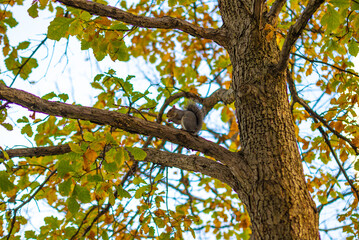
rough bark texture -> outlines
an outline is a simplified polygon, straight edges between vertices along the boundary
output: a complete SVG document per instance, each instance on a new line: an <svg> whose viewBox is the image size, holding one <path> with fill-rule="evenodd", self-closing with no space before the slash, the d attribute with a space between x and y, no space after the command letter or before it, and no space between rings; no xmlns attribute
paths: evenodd
<svg viewBox="0 0 359 240"><path fill-rule="evenodd" d="M241 10L237 1L220 1L220 7L226 28L232 33L230 40L231 44L227 48L233 67L233 79L232 86L236 95L236 111L240 133L242 147L241 152L250 170L251 179L245 179L244 192L238 192L241 199L246 205L251 219L253 232L252 239L319 239L318 218L315 205L307 189L291 116L286 88L285 72L275 70L280 58L280 53L274 37L269 43L266 38L267 33L251 19L245 11ZM233 16L241 20L240 24Z"/></svg>

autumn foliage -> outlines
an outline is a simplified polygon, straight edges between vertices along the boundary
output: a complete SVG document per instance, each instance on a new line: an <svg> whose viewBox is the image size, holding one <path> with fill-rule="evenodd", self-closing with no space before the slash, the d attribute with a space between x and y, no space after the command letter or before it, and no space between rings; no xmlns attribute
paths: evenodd
<svg viewBox="0 0 359 240"><path fill-rule="evenodd" d="M86 8L88 1L80 0L53 1L35 0L27 7L22 0L9 0L0 2L0 42L2 49L0 80L0 125L7 130L0 138L0 236L5 239L145 239L190 239L198 237L209 239L249 239L252 232L247 208L235 192L237 185L231 185L234 175L226 160L219 162L221 157L231 159L242 147L233 96L228 91L232 88L233 66L221 31L223 22L217 1L211 2L190 0L148 1L95 1L99 6ZM263 2L263 21L269 22L260 29L267 42L275 42L281 50L289 45L288 56L284 63L291 112L307 186L319 216L319 229L323 240L327 237L355 239L359 237L358 188L356 173L359 169L359 142L358 107L359 77L353 62L359 51L359 4L358 0L300 1L267 0ZM39 49L50 48L59 41L78 42L82 51L89 51L91 60L133 63L134 59L140 59L146 66L130 66L139 70L137 76L120 77L120 68L107 68L88 81L98 94L93 105L81 106L71 98L71 92L58 92L54 89L46 89L40 97L12 87L22 81L35 82L31 75L43 62L35 55ZM207 110L205 123L198 138L176 128L166 121L165 113L172 104L182 108L190 101L195 101ZM40 21L43 12L51 14L51 20L41 42L32 42L25 34L18 44L13 44L10 31L19 24L13 13L18 5L27 8L28 15ZM318 8L305 24L292 45L286 44L292 26L299 20L304 9L312 3L318 3ZM15 127L21 128L21 134L32 142L26 148L6 145L6 139ZM15 104L25 107L21 117L12 117L11 110ZM243 12L252 11L251 1L239 0ZM52 209L46 217L35 221L36 213L45 209ZM102 6L109 5L124 11L120 12ZM149 88L138 90L141 83Z"/></svg>

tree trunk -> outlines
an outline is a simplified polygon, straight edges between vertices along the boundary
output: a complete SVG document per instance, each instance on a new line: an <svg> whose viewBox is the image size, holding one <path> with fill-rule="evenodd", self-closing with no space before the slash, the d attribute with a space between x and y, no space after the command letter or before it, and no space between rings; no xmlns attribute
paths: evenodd
<svg viewBox="0 0 359 240"><path fill-rule="evenodd" d="M259 21L255 21L240 5L251 1L219 1L224 24L232 35L228 42L226 48L230 56L233 68L233 79L232 86L236 95L235 107L240 132L241 148L241 156L245 158L245 163L250 171L247 179L240 179L242 189L237 191L239 196L246 206L252 222L253 239L319 239L318 216L315 205L307 189L295 135L294 127L289 105L286 84L286 74L275 70L274 66L278 63L279 55L279 50L274 36L270 39L270 29L265 30L263 26L258 25Z"/></svg>

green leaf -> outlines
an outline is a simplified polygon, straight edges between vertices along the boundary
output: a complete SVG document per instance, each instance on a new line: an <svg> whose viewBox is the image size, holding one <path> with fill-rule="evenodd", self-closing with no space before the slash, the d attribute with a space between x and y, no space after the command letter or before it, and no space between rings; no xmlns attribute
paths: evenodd
<svg viewBox="0 0 359 240"><path fill-rule="evenodd" d="M27 10L30 17L34 18L38 17L38 6L36 1L31 7Z"/></svg>
<svg viewBox="0 0 359 240"><path fill-rule="evenodd" d="M76 153L84 153L84 152L81 147L77 144L73 143L69 142L71 143L68 143L72 151Z"/></svg>
<svg viewBox="0 0 359 240"><path fill-rule="evenodd" d="M83 134L83 136L85 141L87 141L92 142L96 140L96 139L93 135L93 134L87 131Z"/></svg>
<svg viewBox="0 0 359 240"><path fill-rule="evenodd" d="M22 50L28 48L30 44L30 42L26 41L19 43L19 45L17 47L18 50Z"/></svg>
<svg viewBox="0 0 359 240"><path fill-rule="evenodd" d="M87 188L77 185L76 185L74 189L74 194L76 195L77 199L81 201L83 203L87 203L91 202L91 198L89 190Z"/></svg>
<svg viewBox="0 0 359 240"><path fill-rule="evenodd" d="M55 97L57 97L57 95L53 92L51 92L47 94L42 97L42 99L47 100L51 99Z"/></svg>
<svg viewBox="0 0 359 240"><path fill-rule="evenodd" d="M4 148L0 147L0 149L3 154L5 159L8 160L9 158L9 156L7 152L2 149ZM1 158L0 157L0 159L1 159ZM1 160L1 162L2 162L2 161Z"/></svg>
<svg viewBox="0 0 359 240"><path fill-rule="evenodd" d="M59 177L63 177L68 173L72 171L73 171L73 169L70 165L68 160L63 160L63 159L59 161L58 164L57 170L58 174Z"/></svg>
<svg viewBox="0 0 359 240"><path fill-rule="evenodd" d="M33 133L32 129L29 123L25 125L21 130L21 134L25 134L29 137L30 137L34 134Z"/></svg>
<svg viewBox="0 0 359 240"><path fill-rule="evenodd" d="M59 193L63 196L68 196L70 193L72 184L72 180L70 179L67 180L63 182L58 185L59 187Z"/></svg>
<svg viewBox="0 0 359 240"><path fill-rule="evenodd" d="M340 25L340 16L338 12L334 8L329 5L328 6L328 13L323 16L323 19L326 15L327 16L326 23L327 27L326 31L329 32L331 32L337 29Z"/></svg>
<svg viewBox="0 0 359 240"><path fill-rule="evenodd" d="M350 54L355 57L358 55L359 51L359 44L357 43L356 42L353 38L349 43L348 45L348 49Z"/></svg>
<svg viewBox="0 0 359 240"><path fill-rule="evenodd" d="M74 21L74 19L62 17L58 17L51 21L51 22L48 28L48 35L47 33L48 38L52 39L53 40L59 40L63 37L67 37L66 34L69 28L70 24L70 23Z"/></svg>
<svg viewBox="0 0 359 240"><path fill-rule="evenodd" d="M37 68L38 66L37 60L33 58L20 58L22 59L21 64L23 67L21 71L20 72L20 77L24 79L27 79L34 68Z"/></svg>
<svg viewBox="0 0 359 240"><path fill-rule="evenodd" d="M148 185L144 186L143 186L137 189L134 196L135 196L136 199L139 199L142 195L143 197L143 195L146 191L148 189Z"/></svg>
<svg viewBox="0 0 359 240"><path fill-rule="evenodd" d="M155 177L154 182L156 182L162 179L163 178L163 174L161 173L159 174Z"/></svg>
<svg viewBox="0 0 359 240"><path fill-rule="evenodd" d="M124 189L123 188L121 185L117 185L119 186L116 186L116 191L117 189L118 196L125 198L131 198L131 196L129 192Z"/></svg>
<svg viewBox="0 0 359 240"><path fill-rule="evenodd" d="M147 155L145 151L140 148L136 147L126 147L128 151L132 154L136 161L137 160L143 160L145 159Z"/></svg>
<svg viewBox="0 0 359 240"><path fill-rule="evenodd" d="M73 214L76 214L79 210L80 206L79 204L74 197L70 197L69 199L68 197L67 203L69 211Z"/></svg>
<svg viewBox="0 0 359 240"><path fill-rule="evenodd" d="M103 164L106 171L110 172L114 173L112 172L117 172L118 170L118 165L115 161L111 162L104 161Z"/></svg>
<svg viewBox="0 0 359 240"><path fill-rule="evenodd" d="M64 102L66 102L69 98L68 94L66 94L62 93L57 96Z"/></svg>
<svg viewBox="0 0 359 240"><path fill-rule="evenodd" d="M354 169L357 171L359 171L359 160L357 160L354 165Z"/></svg>
<svg viewBox="0 0 359 240"><path fill-rule="evenodd" d="M13 17L9 17L3 20L3 22L9 26L11 28L12 28L18 25L18 22Z"/></svg>
<svg viewBox="0 0 359 240"><path fill-rule="evenodd" d="M148 184L140 177L138 176L133 179L133 183L136 185L139 185L141 183Z"/></svg>
<svg viewBox="0 0 359 240"><path fill-rule="evenodd" d="M102 182L103 180L101 176L97 174L93 175L87 175L87 180L90 182Z"/></svg>
<svg viewBox="0 0 359 240"><path fill-rule="evenodd" d="M14 184L13 183L9 181L9 175L8 173L4 171L0 171L0 190L3 190L1 191L6 192L12 190L14 188Z"/></svg>
<svg viewBox="0 0 359 240"><path fill-rule="evenodd" d="M17 123L28 123L29 121L27 117L23 116L22 118L17 120Z"/></svg>
<svg viewBox="0 0 359 240"><path fill-rule="evenodd" d="M12 131L13 130L13 126L11 124L7 123L1 123L1 125L9 131Z"/></svg>
<svg viewBox="0 0 359 240"><path fill-rule="evenodd" d="M125 149L121 147L121 148L118 149L116 153L115 158L116 162L121 166L123 165L125 161L129 160L129 156L127 151L125 151Z"/></svg>
<svg viewBox="0 0 359 240"><path fill-rule="evenodd" d="M177 4L177 0L169 0L168 3L169 7L172 7L176 5Z"/></svg>
<svg viewBox="0 0 359 240"><path fill-rule="evenodd" d="M349 7L350 5L350 1L346 0L330 0L330 3L334 5L336 7L340 8L342 11L343 7L345 9Z"/></svg>
<svg viewBox="0 0 359 240"><path fill-rule="evenodd" d="M109 240L109 235L108 237L107 231L103 231L102 235L101 235L103 240Z"/></svg>
<svg viewBox="0 0 359 240"><path fill-rule="evenodd" d="M28 239L38 239L37 234L36 236L35 231L31 230L27 230L29 231L25 231L25 238Z"/></svg>

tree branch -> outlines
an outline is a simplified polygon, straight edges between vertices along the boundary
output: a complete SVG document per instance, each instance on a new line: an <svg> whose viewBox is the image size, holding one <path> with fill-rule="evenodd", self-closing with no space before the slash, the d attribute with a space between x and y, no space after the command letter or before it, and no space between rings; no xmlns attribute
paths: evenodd
<svg viewBox="0 0 359 240"><path fill-rule="evenodd" d="M148 154L144 161L150 162L170 167L174 167L185 170L190 171L199 172L209 176L217 179L232 186L235 181L233 175L227 166L210 159L203 157L195 155L186 155L174 153L166 152L154 149L142 149ZM43 147L27 148L11 149L6 151L10 158L15 157L37 157L44 156L59 155L71 152L71 149L67 143L63 145ZM0 158L4 158L4 154L0 151ZM131 155L132 160L135 160Z"/></svg>
<svg viewBox="0 0 359 240"><path fill-rule="evenodd" d="M175 167L180 169L189 171L198 172L217 179L227 184L232 187L236 182L234 177L230 170L227 166L210 159L202 157L195 155L185 155L176 153L172 153L158 150L154 149L143 149L147 154L145 161L154 163L169 167Z"/></svg>
<svg viewBox="0 0 359 240"><path fill-rule="evenodd" d="M357 77L359 77L359 74L355 73L354 70L351 71L341 68L329 63L327 63L323 61L312 59L309 58L302 55L300 55L296 53L291 53L295 56L297 56L311 63L317 63L329 66L330 67L334 68L342 72L343 72L353 75Z"/></svg>
<svg viewBox="0 0 359 240"><path fill-rule="evenodd" d="M314 120L318 120L319 121L336 136L341 139L348 143L352 148L355 151L356 155L359 155L358 147L353 144L350 139L349 139L341 134L330 126L327 121L312 109L303 99L299 97L297 92L295 88L294 82L291 76L289 71L287 71L287 79L289 87L293 100L293 101L297 102L304 107L304 108Z"/></svg>
<svg viewBox="0 0 359 240"><path fill-rule="evenodd" d="M297 40L298 38L302 33L309 20L312 16L325 0L310 0L308 4L298 19L297 19L296 23L291 26L289 30L281 51L279 61L276 67L275 67L277 71L282 71L286 69L290 53L293 46Z"/></svg>
<svg viewBox="0 0 359 240"><path fill-rule="evenodd" d="M320 125L318 128L324 139L325 142L329 148L336 162L343 174L346 180L347 181L356 197L356 199L359 199L359 195L358 191L354 185L352 179L351 181L347 173L341 164L331 144L327 134ZM315 122L317 122L316 120Z"/></svg>
<svg viewBox="0 0 359 240"><path fill-rule="evenodd" d="M335 135L339 138L343 139L345 141L352 147L356 154L357 155L359 155L358 149L348 138L344 136L334 129L325 121L323 117L322 117L311 108L303 99L299 97L297 91L296 91L294 82L291 76L289 71L287 71L287 79L289 87L293 100L293 101L297 102L304 107L304 108L314 120L318 120Z"/></svg>
<svg viewBox="0 0 359 240"><path fill-rule="evenodd" d="M276 0L272 5L272 6L268 14L267 15L267 22L272 25L275 25L277 22L278 17L281 10L284 5L285 5L286 1L287 0Z"/></svg>
<svg viewBox="0 0 359 240"><path fill-rule="evenodd" d="M262 21L262 10L263 2L265 1L261 0L254 0L253 15L253 16L256 21L258 25L258 27L261 27Z"/></svg>
<svg viewBox="0 0 359 240"><path fill-rule="evenodd" d="M233 161L237 162L238 158L237 154L230 151L214 143L197 136L195 136L185 131L159 124L154 122L148 121L128 115L110 111L99 109L50 101L45 100L24 91L13 88L6 87L4 84L0 84L0 99L9 101L16 104L24 107L32 111L44 113L50 115L68 118L85 120L102 125L107 125L127 131L127 132L154 136L203 153L206 155L213 157L217 160L222 162L227 165L233 163Z"/></svg>
<svg viewBox="0 0 359 240"><path fill-rule="evenodd" d="M45 156L60 155L71 152L71 150L68 144L63 144L65 145L51 146L41 147L27 148L23 148L4 150L8 154L9 158L18 157L36 157ZM4 158L4 154L0 151L0 158Z"/></svg>
<svg viewBox="0 0 359 240"><path fill-rule="evenodd" d="M221 28L217 29L207 28L203 28L192 24L184 20L167 16L160 18L148 17L135 15L111 6L107 6L99 3L82 0L57 0L60 2L68 6L84 10L90 13L95 15L107 17L133 25L139 27L148 28L171 29L176 29L184 32L196 37L202 38L211 39L223 46L224 46L228 39L227 35L225 30Z"/></svg>
<svg viewBox="0 0 359 240"><path fill-rule="evenodd" d="M234 100L234 90L232 89L224 89L220 88L213 92L209 97L203 98L200 97L196 94L189 92L182 91L174 94L165 100L165 101L160 110L156 120L159 124L162 120L162 117L164 112L166 108L170 103L176 99L183 97L190 98L188 99L193 99L198 102L202 104L204 108L205 116L218 102L222 101L225 105L230 104L235 101Z"/></svg>

